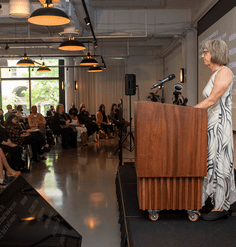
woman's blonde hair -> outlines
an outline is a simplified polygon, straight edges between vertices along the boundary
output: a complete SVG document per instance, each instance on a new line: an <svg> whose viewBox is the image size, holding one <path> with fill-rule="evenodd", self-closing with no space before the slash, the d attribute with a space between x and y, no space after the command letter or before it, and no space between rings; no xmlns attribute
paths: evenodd
<svg viewBox="0 0 236 247"><path fill-rule="evenodd" d="M58 104L56 108L56 112L60 111L59 110L59 107L62 106L63 106L64 109L64 105L62 104Z"/></svg>
<svg viewBox="0 0 236 247"><path fill-rule="evenodd" d="M211 58L211 62L216 64L223 65L227 65L229 62L229 53L227 44L222 40L220 39L216 39L212 40L209 40L205 42L202 46L203 50L205 47L210 52L212 57Z"/></svg>

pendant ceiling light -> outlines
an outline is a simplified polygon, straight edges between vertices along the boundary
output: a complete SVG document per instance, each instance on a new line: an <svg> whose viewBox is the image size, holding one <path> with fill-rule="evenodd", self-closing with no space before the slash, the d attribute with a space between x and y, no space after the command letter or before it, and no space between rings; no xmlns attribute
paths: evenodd
<svg viewBox="0 0 236 247"><path fill-rule="evenodd" d="M52 1L53 0L46 0L46 3L44 4L44 8L40 8L35 10L31 15L28 20L30 23L38 25L51 26L55 26L68 24L70 21L70 20L67 14L61 10L57 8L51 7L53 6Z"/></svg>
<svg viewBox="0 0 236 247"><path fill-rule="evenodd" d="M34 66L34 64L33 60L32 60L28 58L26 53L24 53L23 59L19 60L17 63L18 66Z"/></svg>
<svg viewBox="0 0 236 247"><path fill-rule="evenodd" d="M50 68L46 66L45 65L44 61L41 66L38 68L37 72L51 72Z"/></svg>
<svg viewBox="0 0 236 247"><path fill-rule="evenodd" d="M13 18L28 18L30 15L30 4L29 0L10 0L9 3L9 16Z"/></svg>
<svg viewBox="0 0 236 247"><path fill-rule="evenodd" d="M92 65L93 66L98 64L98 63L95 59L91 58L91 56L89 52L87 54L87 58L83 59L80 64L81 65L87 66Z"/></svg>
<svg viewBox="0 0 236 247"><path fill-rule="evenodd" d="M69 40L62 42L58 49L66 51L77 51L84 50L86 49L84 45L82 45L84 44L78 41L73 38L69 38Z"/></svg>
<svg viewBox="0 0 236 247"><path fill-rule="evenodd" d="M91 67L88 71L89 72L93 72L91 73L96 72L102 72L102 71L101 67L97 66L95 66Z"/></svg>

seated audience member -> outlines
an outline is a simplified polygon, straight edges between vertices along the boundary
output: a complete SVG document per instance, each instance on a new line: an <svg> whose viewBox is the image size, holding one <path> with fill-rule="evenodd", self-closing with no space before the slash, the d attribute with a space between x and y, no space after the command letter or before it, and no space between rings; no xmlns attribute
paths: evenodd
<svg viewBox="0 0 236 247"><path fill-rule="evenodd" d="M73 115L71 114L75 115L76 114L77 116L78 112L78 110L79 109L75 108L75 103L72 103L71 107L69 111L69 115Z"/></svg>
<svg viewBox="0 0 236 247"><path fill-rule="evenodd" d="M14 114L18 117L18 121L20 121L24 123L28 122L27 121L27 117L28 117L26 113L23 112L23 106L22 105L18 105L16 109L18 111Z"/></svg>
<svg viewBox="0 0 236 247"><path fill-rule="evenodd" d="M7 105L7 109L8 111L5 115L5 121L6 121L8 116L11 114L13 109L12 110L12 105L8 104L10 105Z"/></svg>
<svg viewBox="0 0 236 247"><path fill-rule="evenodd" d="M16 116L13 114L9 116L6 122L6 127L9 139L14 143L20 146L30 144L32 148L33 156L33 161L38 162L40 157L40 159L45 159L44 157L38 156L43 154L45 149L40 141L37 137L32 135L28 132L27 131L23 131L19 123L18 122L17 116Z"/></svg>
<svg viewBox="0 0 236 247"><path fill-rule="evenodd" d="M83 104L81 104L80 113L78 115L78 119L80 123L81 124L85 124L85 126L87 129L87 135L89 136L93 134L94 134L94 141L97 142L99 141L99 132L103 134L105 134L106 133L101 130L99 130L99 128L97 124L92 118L89 114L85 109L85 105Z"/></svg>
<svg viewBox="0 0 236 247"><path fill-rule="evenodd" d="M119 116L117 112L117 104L113 103L110 111L110 117L111 123L117 125L115 126L119 126Z"/></svg>
<svg viewBox="0 0 236 247"><path fill-rule="evenodd" d="M87 141L87 130L85 126L80 124L76 113L74 111L72 115L70 115L70 116L72 120L71 125L72 125L76 128L77 132L77 141L81 141L80 140L81 137L82 145L84 146L88 146Z"/></svg>
<svg viewBox="0 0 236 247"><path fill-rule="evenodd" d="M71 121L71 119L69 115L64 112L64 106L61 104L60 103L57 107L56 112L54 116L52 126L54 134L60 134L62 137L62 147L68 150L69 146L74 147L78 146L77 145L77 132L72 129L69 125Z"/></svg>
<svg viewBox="0 0 236 247"><path fill-rule="evenodd" d="M104 130L106 135L106 139L110 138L108 137L112 138L112 129L113 127L110 122L107 114L105 111L105 105L103 104L101 104L97 113L96 112L96 117L98 126L99 126Z"/></svg>
<svg viewBox="0 0 236 247"><path fill-rule="evenodd" d="M17 170L23 169L25 165L24 161L21 159L22 153L23 152L22 147L19 146L12 142L11 141L8 137L6 128L2 125L0 123L0 148L2 148L3 152L6 153L10 153L11 159L10 166Z"/></svg>
<svg viewBox="0 0 236 247"><path fill-rule="evenodd" d="M0 110L0 122L3 126L4 124L4 114L3 116L4 112L1 108Z"/></svg>
<svg viewBox="0 0 236 247"><path fill-rule="evenodd" d="M55 109L53 105L51 105L49 110L46 112L46 116L49 117L53 117L55 114Z"/></svg>
<svg viewBox="0 0 236 247"><path fill-rule="evenodd" d="M46 130L45 127L46 121L44 117L41 113L37 113L37 106L32 106L31 110L32 112L28 117L28 123L31 129L39 129L40 131L43 135L45 137Z"/></svg>
<svg viewBox="0 0 236 247"><path fill-rule="evenodd" d="M0 186L5 186L9 183L5 180L4 181L3 167L5 167L7 176L10 177L16 177L20 175L21 173L20 171L16 171L12 169L9 165L3 152L1 148L0 149Z"/></svg>
<svg viewBox="0 0 236 247"><path fill-rule="evenodd" d="M122 119L123 131L126 132L127 132L127 128L130 126L130 122L129 122L123 118ZM120 104L118 104L118 109L117 107L116 111L119 117L119 110Z"/></svg>
<svg viewBox="0 0 236 247"><path fill-rule="evenodd" d="M85 110L86 109L85 104L86 103L81 103L80 106L80 111L83 107L84 109L84 111L83 114L89 116L91 118L92 118L88 111Z"/></svg>
<svg viewBox="0 0 236 247"><path fill-rule="evenodd" d="M18 122L18 124L19 124L22 131L25 132L29 132L31 135L32 136L38 141L41 146L42 151L43 153L45 152L49 152L50 150L51 149L47 147L50 145L46 144L45 137L39 130L40 129L35 129L34 127L31 129L28 124L26 124L22 122Z"/></svg>

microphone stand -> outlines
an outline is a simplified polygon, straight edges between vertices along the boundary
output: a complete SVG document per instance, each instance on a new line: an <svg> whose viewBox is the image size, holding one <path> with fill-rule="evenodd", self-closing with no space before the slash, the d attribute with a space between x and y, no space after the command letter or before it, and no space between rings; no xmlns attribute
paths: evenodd
<svg viewBox="0 0 236 247"><path fill-rule="evenodd" d="M131 111L131 95L129 95L130 111L130 122L129 131L125 138L122 141L122 120L120 123L121 129L121 133L120 131L121 135L119 137L121 142L119 142L121 147L117 147L119 148L115 151L114 156L116 153L119 149L122 150L122 146L125 141L129 136L130 138L130 147L128 148L124 146L124 148L130 152L132 152L135 148L135 143L134 136L131 129L132 124ZM133 142L133 147L132 144L132 140Z"/></svg>
<svg viewBox="0 0 236 247"><path fill-rule="evenodd" d="M161 87L162 91L161 103L165 103L164 92L164 85L162 83Z"/></svg>

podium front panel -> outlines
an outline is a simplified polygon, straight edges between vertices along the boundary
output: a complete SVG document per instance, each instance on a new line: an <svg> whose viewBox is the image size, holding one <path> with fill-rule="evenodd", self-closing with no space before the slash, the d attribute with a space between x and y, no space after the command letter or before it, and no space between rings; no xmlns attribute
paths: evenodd
<svg viewBox="0 0 236 247"><path fill-rule="evenodd" d="M201 109L185 106L181 106L169 104L164 104L155 102L141 101L135 102L135 161L137 177L203 177L207 175L207 113L205 109Z"/></svg>

